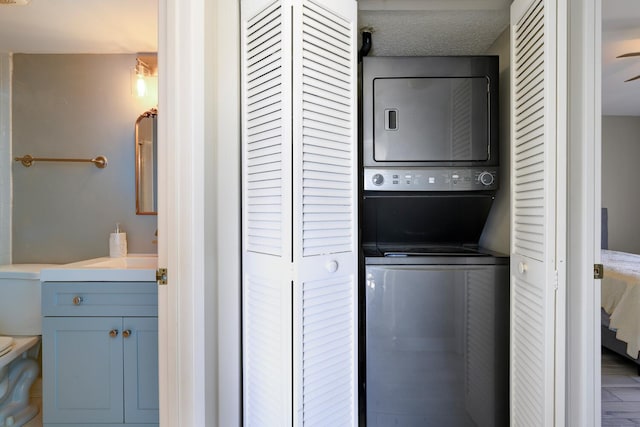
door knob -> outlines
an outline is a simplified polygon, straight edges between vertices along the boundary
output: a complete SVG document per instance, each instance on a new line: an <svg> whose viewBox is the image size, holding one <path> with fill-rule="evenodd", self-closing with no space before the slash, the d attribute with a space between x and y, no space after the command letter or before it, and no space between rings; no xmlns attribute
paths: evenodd
<svg viewBox="0 0 640 427"><path fill-rule="evenodd" d="M528 269L528 265L525 263L524 262L520 262L518 266L518 271L519 269L520 274L525 274Z"/></svg>
<svg viewBox="0 0 640 427"><path fill-rule="evenodd" d="M131 334L131 330L127 329L122 332L122 334L124 338L128 338Z"/></svg>
<svg viewBox="0 0 640 427"><path fill-rule="evenodd" d="M80 296L75 296L72 300L72 301L74 305L78 305L82 304L83 300L84 299Z"/></svg>
<svg viewBox="0 0 640 427"><path fill-rule="evenodd" d="M333 260L332 261L328 261L325 265L326 270L331 273L333 273L337 271L339 266L339 264L337 261Z"/></svg>
<svg viewBox="0 0 640 427"><path fill-rule="evenodd" d="M118 336L118 331L117 329L113 329L109 331L109 336L113 338Z"/></svg>

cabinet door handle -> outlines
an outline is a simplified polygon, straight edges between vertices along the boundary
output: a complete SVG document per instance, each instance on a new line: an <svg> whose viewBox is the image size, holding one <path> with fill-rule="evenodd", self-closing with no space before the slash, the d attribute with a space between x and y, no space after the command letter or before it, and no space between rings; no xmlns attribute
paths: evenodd
<svg viewBox="0 0 640 427"><path fill-rule="evenodd" d="M127 329L122 332L122 334L124 338L128 338L131 334L131 330Z"/></svg>
<svg viewBox="0 0 640 427"><path fill-rule="evenodd" d="M118 333L118 330L116 329L111 329L113 330L109 331L109 336L112 337L117 337Z"/></svg>
<svg viewBox="0 0 640 427"><path fill-rule="evenodd" d="M82 304L83 300L84 299L80 296L75 296L72 301L74 305L78 305Z"/></svg>

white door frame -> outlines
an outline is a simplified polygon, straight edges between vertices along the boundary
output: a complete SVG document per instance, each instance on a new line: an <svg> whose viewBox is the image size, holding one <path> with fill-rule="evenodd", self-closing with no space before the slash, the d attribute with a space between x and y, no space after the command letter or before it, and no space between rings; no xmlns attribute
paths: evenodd
<svg viewBox="0 0 640 427"><path fill-rule="evenodd" d="M235 0L159 0L159 187L158 244L159 266L168 268L168 286L159 286L160 423L161 427L241 425L240 357L240 259L239 86L239 3Z"/></svg>
<svg viewBox="0 0 640 427"><path fill-rule="evenodd" d="M567 122L568 148L567 177L568 181L567 220L567 351L566 426L601 426L600 340L600 280L593 280L593 263L600 263L601 149L601 0L570 0L568 14L569 37L568 44L568 81L569 85Z"/></svg>
<svg viewBox="0 0 640 427"><path fill-rule="evenodd" d="M204 173L202 148L204 140L204 68L201 64L204 48L204 25L195 17L203 15L203 0L178 1L174 0L161 0L159 4L159 109L158 132L159 141L158 168L159 195L158 202L158 244L159 266L168 268L168 286L159 286L159 349L160 423L164 426L187 426L204 425L204 330L196 325L204 325L203 293L204 269L203 233L196 233L204 227L203 191L204 187Z"/></svg>

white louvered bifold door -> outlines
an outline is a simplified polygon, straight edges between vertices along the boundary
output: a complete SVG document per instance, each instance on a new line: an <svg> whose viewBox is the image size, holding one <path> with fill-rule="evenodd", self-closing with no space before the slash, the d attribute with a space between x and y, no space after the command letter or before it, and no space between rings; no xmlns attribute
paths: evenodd
<svg viewBox="0 0 640 427"><path fill-rule="evenodd" d="M291 162L292 157L290 113L291 109L291 76L290 55L291 9L280 1L271 2L255 0L242 2L242 80L243 218L243 409L245 426L285 426L291 423L292 416L291 397L292 334L291 305L292 292L291 257Z"/></svg>
<svg viewBox="0 0 640 427"><path fill-rule="evenodd" d="M248 426L355 426L357 422L357 158L356 69L356 2L351 0L284 1L242 0L243 146L243 385L244 424Z"/></svg>
<svg viewBox="0 0 640 427"><path fill-rule="evenodd" d="M556 15L556 2L548 0L515 0L511 7L512 43L511 73L512 125L511 268L511 425L538 427L563 425L564 420L556 420L556 414L562 412L558 406L562 401L556 390L556 309L559 261L563 260L563 225L562 179L558 178L557 161L565 141L558 131L558 91Z"/></svg>
<svg viewBox="0 0 640 427"><path fill-rule="evenodd" d="M294 424L309 426L355 426L357 417L357 192L356 159L357 101L356 2L342 0L294 2L294 117L294 257L295 273L294 296Z"/></svg>

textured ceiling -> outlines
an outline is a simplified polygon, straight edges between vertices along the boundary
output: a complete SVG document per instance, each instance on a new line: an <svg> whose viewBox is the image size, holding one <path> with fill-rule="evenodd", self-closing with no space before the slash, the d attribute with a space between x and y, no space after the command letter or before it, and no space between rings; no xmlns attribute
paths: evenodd
<svg viewBox="0 0 640 427"><path fill-rule="evenodd" d="M370 56L412 56L435 55L461 55L484 54L491 45L507 27L509 23L509 10L479 10L391 11L360 11L358 25L360 29L371 29L373 45Z"/></svg>
<svg viewBox="0 0 640 427"><path fill-rule="evenodd" d="M512 0L360 0L358 4L359 8L358 22L359 28L372 30L373 47L369 55L382 56L464 55L484 54L491 45L509 24L509 8Z"/></svg>

